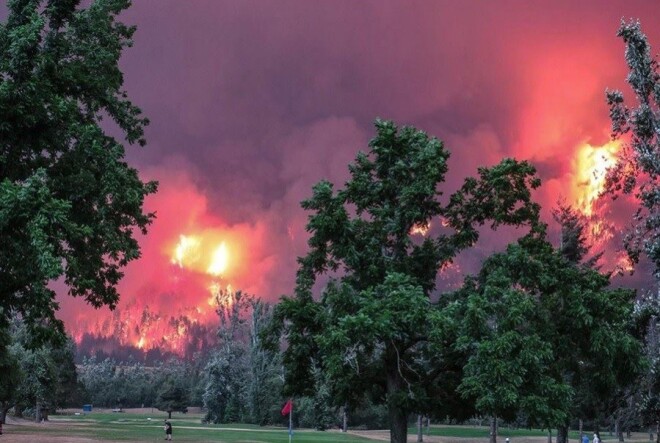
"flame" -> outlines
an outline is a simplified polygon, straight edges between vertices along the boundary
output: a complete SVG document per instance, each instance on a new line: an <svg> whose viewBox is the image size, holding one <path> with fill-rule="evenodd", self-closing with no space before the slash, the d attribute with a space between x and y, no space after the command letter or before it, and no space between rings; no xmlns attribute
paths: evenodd
<svg viewBox="0 0 660 443"><path fill-rule="evenodd" d="M615 267L615 271L622 275L627 274L632 275L634 269L634 265L627 253L623 252L620 253Z"/></svg>
<svg viewBox="0 0 660 443"><path fill-rule="evenodd" d="M590 217L596 212L595 207L604 190L606 176L608 169L614 166L616 162L616 156L621 147L620 141L611 141L601 146L593 146L587 143L584 144L578 148L575 164L574 197L577 207L585 216Z"/></svg>
<svg viewBox="0 0 660 443"><path fill-rule="evenodd" d="M210 298L191 299L187 305L174 312L155 310L138 302L131 303L114 312L112 320L107 320L88 329L97 331L93 334L100 337L113 336L120 345L131 345L144 351L160 347L182 355L191 343L191 334L202 334L212 331L217 307L222 303L226 303L226 292L232 289L222 278L228 270L230 263L228 241L235 246L238 244L235 237L209 229L178 235L178 241L165 243L172 245L165 254L171 264L182 270L174 275L170 281L176 285L173 289L177 291L184 288L209 288Z"/></svg>
<svg viewBox="0 0 660 443"><path fill-rule="evenodd" d="M423 223L417 224L412 227L410 231L410 235L417 235L426 236L430 229L430 222L426 223Z"/></svg>
<svg viewBox="0 0 660 443"><path fill-rule="evenodd" d="M215 277L225 274L229 266L229 248L224 240L219 242L216 239L202 233L194 235L179 235L179 241L175 247L170 261L181 269L185 269L195 272L208 274Z"/></svg>
<svg viewBox="0 0 660 443"><path fill-rule="evenodd" d="M280 259L267 252L269 225L268 220L228 224L220 215L208 213L207 197L193 187L176 182L168 184L148 201L148 212L157 211L160 215L151 228L148 236L140 238L143 257L126 269L126 276L118 287L122 295L120 304L114 311L104 310L99 316L96 310L73 299L71 303L65 303L67 327L86 354L101 350L106 353L119 352L116 358L123 358L128 349L141 349L144 353L154 349L183 356L190 356L214 344L219 320L217 311L220 307L213 294L228 290L228 283L255 294L266 297L265 282ZM295 234L297 228L293 224L289 233ZM224 294L220 299L226 302Z"/></svg>
<svg viewBox="0 0 660 443"><path fill-rule="evenodd" d="M213 307L216 306L218 297L220 293L221 289L220 283L213 281L209 287L209 290L211 294L211 296L207 301L208 305Z"/></svg>
<svg viewBox="0 0 660 443"><path fill-rule="evenodd" d="M206 272L214 276L218 276L224 273L227 267L228 263L228 251L225 243L223 241L216 249L213 254L211 262Z"/></svg>
<svg viewBox="0 0 660 443"><path fill-rule="evenodd" d="M200 243L200 239L194 236L179 235L179 242L176 246L171 262L178 265L182 269L184 266L184 261L187 264L197 261L199 252Z"/></svg>

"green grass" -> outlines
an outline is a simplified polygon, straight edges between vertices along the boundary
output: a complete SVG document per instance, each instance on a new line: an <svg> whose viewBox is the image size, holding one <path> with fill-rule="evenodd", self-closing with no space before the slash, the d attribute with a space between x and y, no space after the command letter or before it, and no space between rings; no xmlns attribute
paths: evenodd
<svg viewBox="0 0 660 443"><path fill-rule="evenodd" d="M84 415L58 415L50 417L50 423L44 425L28 423L17 425L5 425L5 434L18 434L35 436L34 442L46 442L51 437L82 437L102 441L151 442L160 442L164 439L163 421L167 415L158 411L151 413L114 413L97 411ZM288 443L288 431L282 427L264 427L246 424L208 425L201 423L202 414L174 414L172 420L174 441L179 442L258 443ZM342 443L363 443L376 441L354 435L340 433L336 431L321 432L310 430L294 430L293 443L337 442ZM487 427L471 426L452 426L434 425L423 434L447 437L478 439L486 443L490 432ZM515 443L516 438L548 436L545 430L511 429L503 427L499 429L498 442L504 443L504 438L509 437ZM577 442L578 434L575 430L569 433L569 439L573 442ZM409 427L409 435L416 435L416 427ZM602 436L607 439L607 435Z"/></svg>
<svg viewBox="0 0 660 443"><path fill-rule="evenodd" d="M458 426L432 425L428 431L424 427L424 435L464 438L475 438L488 440L490 430L488 427L472 426ZM498 430L498 442L502 442L508 437L512 439L519 437L545 437L548 435L547 430L531 429L516 429L501 427ZM579 438L579 431L569 431L569 441L577 442ZM417 435L417 426L408 428L409 435ZM602 431L601 436L603 440L608 440L608 435ZM555 441L557 431L553 430L553 441ZM591 432L585 430L588 436L591 436Z"/></svg>
<svg viewBox="0 0 660 443"><path fill-rule="evenodd" d="M85 415L59 415L50 417L50 423L44 425L38 424L5 425L4 431L7 435L18 434L35 436L35 441L46 441L50 437L83 437L92 439L133 442L159 442L164 440L163 420L167 417L161 412L149 414L92 412ZM206 442L237 443L241 442L260 443L289 443L288 429L281 427L263 427L245 424L217 425L201 424L201 414L175 414L171 420L173 427L173 438L175 442ZM373 441L365 438L339 433L335 431L321 432L310 430L294 430L293 442L298 443L330 442L361 443Z"/></svg>

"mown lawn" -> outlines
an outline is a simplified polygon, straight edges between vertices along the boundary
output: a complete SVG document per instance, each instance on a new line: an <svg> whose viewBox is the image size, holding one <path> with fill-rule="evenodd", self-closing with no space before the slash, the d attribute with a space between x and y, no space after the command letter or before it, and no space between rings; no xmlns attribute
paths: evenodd
<svg viewBox="0 0 660 443"><path fill-rule="evenodd" d="M167 416L160 412L152 414L114 413L93 412L85 415L51 416L47 424L26 423L18 425L5 425L5 435L32 435L40 437L78 437L109 441L144 442L159 442L164 440L163 420ZM271 443L288 443L289 438L287 429L279 427L262 427L244 424L220 425L207 425L201 423L201 415L191 414L175 414L171 420L173 427L173 438L175 442L213 442L232 443L236 442ZM359 443L374 441L365 438L340 433L335 431L321 432L310 430L294 430L294 443L330 442Z"/></svg>
<svg viewBox="0 0 660 443"><path fill-rule="evenodd" d="M429 431L424 427L424 435L429 435L450 437L488 439L490 431L488 427L468 426L454 426L432 425ZM503 427L499 427L498 432L499 441L507 437L511 438L520 437L547 437L547 431L536 429L514 429ZM569 431L569 440L577 441L579 437L579 431ZM417 435L417 427L409 427L409 433ZM607 440L606 433L601 433L602 440ZM553 430L553 442L557 432ZM591 437L591 433L587 430L584 431Z"/></svg>
<svg viewBox="0 0 660 443"><path fill-rule="evenodd" d="M66 441L66 437L76 437L109 442L156 442L163 441L164 435L163 424L166 414L158 411L150 413L114 413L97 411L84 415L54 415L46 425L27 422L5 426L5 435L34 436L34 441L48 441L49 438L56 437ZM172 420L174 442L267 443L288 443L289 439L287 429L280 427L262 427L248 424L210 425L201 423L202 414L174 414ZM424 434L433 436L466 439L465 441L488 441L489 431L487 427L471 426L450 426L434 425L429 429L424 429ZM355 435L340 433L336 431L319 432L312 430L294 430L293 443L337 442L342 443L356 443L373 442L375 440ZM513 442L524 441L526 437L546 437L548 432L541 430L499 428L499 442L504 442L504 438L509 437ZM573 442L577 442L578 432L570 432L569 439ZM417 431L416 427L409 427L409 435L414 436ZM603 436L607 441L608 437L604 432Z"/></svg>

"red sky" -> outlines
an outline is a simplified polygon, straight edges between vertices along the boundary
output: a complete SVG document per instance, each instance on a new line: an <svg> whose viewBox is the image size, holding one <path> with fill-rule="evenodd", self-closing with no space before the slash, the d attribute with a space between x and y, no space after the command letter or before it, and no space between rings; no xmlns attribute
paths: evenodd
<svg viewBox="0 0 660 443"><path fill-rule="evenodd" d="M160 192L146 204L159 215L148 236L142 240L143 258L129 266L121 286L120 312L148 310L163 318L195 310L200 320L214 316L203 309L212 279L203 273L179 268L170 261L180 235L199 235L210 248L225 240L230 258L224 281L272 301L293 289L296 257L305 253L305 214L298 205L315 183L324 177L341 184L347 176L346 166L373 135L372 122L377 116L416 126L443 140L452 153L448 190L481 165L492 165L505 155L534 161L545 183L538 195L547 216L558 197L574 198L577 150L586 142L598 147L608 141L609 127L604 88L623 88L626 72L622 42L614 36L622 18L639 18L655 49L660 47L660 11L654 1L347 1L307 1L137 0L123 18L138 27L134 47L127 50L121 62L129 95L152 122L147 131L148 147L129 149L129 160L145 178L160 180ZM109 330L109 312L82 308L80 303L62 297L62 316L75 334L101 327ZM502 243L490 236L464 260L475 263ZM126 326L134 343L139 335L140 316L124 314L114 319ZM610 210L610 216L621 226L629 214Z"/></svg>

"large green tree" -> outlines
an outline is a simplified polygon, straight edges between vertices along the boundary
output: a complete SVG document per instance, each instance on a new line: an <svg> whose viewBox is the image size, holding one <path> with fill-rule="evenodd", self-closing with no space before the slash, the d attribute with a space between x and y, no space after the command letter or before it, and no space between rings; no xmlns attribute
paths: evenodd
<svg viewBox="0 0 660 443"><path fill-rule="evenodd" d="M349 167L350 179L336 192L331 182L321 181L313 187L313 196L301 204L310 214L307 228L310 234L308 255L299 258L295 298L284 297L276 309L273 336L286 335L288 345L284 353L287 389L291 393L307 395L314 384L314 369L319 366L329 376L337 406L356 402L366 394L388 405L392 442L406 442L408 413L426 410L431 402L444 396L439 383L452 367L451 360L441 353L427 353L429 336L437 315L430 299L439 268L450 263L459 252L473 245L479 238L479 227L489 221L493 228L505 224L520 225L537 220L539 208L530 198L530 190L540 184L533 167L526 163L508 159L493 167L479 169L479 177L466 179L463 186L442 203L440 187L445 178L449 153L441 142L412 127L398 128L393 122L376 120L377 136L369 143L369 153L360 152ZM318 277L324 273L333 279L317 302L313 296L313 289ZM411 233L412 228L428 226L431 221L435 225L428 236L418 240ZM446 228L437 226L442 216Z"/></svg>
<svg viewBox="0 0 660 443"><path fill-rule="evenodd" d="M5 375L8 383L12 383L8 391L0 389L0 394L5 394L0 398L4 407L14 406L19 414L24 410L33 411L35 419L39 422L42 412L54 411L58 408L73 405L81 400L81 389L77 379L77 372L74 360L74 345L71 339L67 337L65 342L56 346L45 344L34 346L36 339L31 336L31 331L20 319L15 317L10 327L4 343L8 344L7 352L4 356L0 354L0 366L9 365L7 374L3 372L1 386L5 385Z"/></svg>
<svg viewBox="0 0 660 443"><path fill-rule="evenodd" d="M215 423L240 422L246 415L249 407L247 399L248 384L251 378L248 347L250 333L248 319L251 313L251 307L254 301L254 297L241 291L222 290L216 297L218 304L216 311L218 315L220 324L218 331L218 347L213 351L205 370L206 378L205 389L203 395L203 403L207 412L205 420Z"/></svg>
<svg viewBox="0 0 660 443"><path fill-rule="evenodd" d="M123 88L123 76L118 64L123 49L130 45L135 28L124 25L117 16L130 5L130 0L94 0L82 7L79 0L9 0L7 22L0 24L0 243L0 323L6 323L12 312L19 312L31 326L39 326L41 331L61 330L61 324L55 316L57 304L49 282L62 277L71 295L82 297L94 306L116 306L119 296L115 286L122 276L122 267L140 255L134 231L145 231L154 215L143 213L143 199L156 190L156 183L142 183L136 170L126 165L124 143L144 145L144 128L147 123L140 110L130 102ZM103 117L111 124L102 126Z"/></svg>
<svg viewBox="0 0 660 443"><path fill-rule="evenodd" d="M171 376L164 381L159 390L154 405L155 407L160 410L168 413L168 418L171 418L172 412L177 412L187 413L190 400L188 392L188 387L184 380L177 377Z"/></svg>
<svg viewBox="0 0 660 443"><path fill-rule="evenodd" d="M625 58L630 70L627 79L635 95L637 105L631 108L624 105L624 95L619 91L607 91L606 95L612 122L612 131L614 138L629 135L628 143L616 166L608 175L608 189L613 192L622 192L635 195L641 204L635 215L636 227L625 236L625 246L632 260L637 263L643 251L654 264L656 278L660 278L660 78L657 61L651 52L651 47L638 21L623 21L616 35L622 38L626 46Z"/></svg>
<svg viewBox="0 0 660 443"><path fill-rule="evenodd" d="M252 422L263 426L274 423L273 415L277 418L281 417L280 413L281 389L282 384L281 375L281 361L279 353L265 347L263 342L262 333L272 319L273 309L271 305L256 298L251 304L250 329L249 362L250 374L247 392L249 415ZM273 414L273 405L276 409Z"/></svg>
<svg viewBox="0 0 660 443"><path fill-rule="evenodd" d="M279 411L281 407L281 374L280 353L264 347L261 331L269 324L272 317L272 307L253 296L240 291L223 291L217 295L218 305L217 312L220 324L218 331L218 347L211 352L209 360L204 370L204 389L202 395L203 404L207 412L205 420L216 423L239 422L257 423L261 425L272 424L281 417Z"/></svg>
<svg viewBox="0 0 660 443"><path fill-rule="evenodd" d="M567 258L563 249L555 250L542 235L526 237L489 258L476 278L468 278L464 287L454 295L453 316L461 331L457 346L467 349L470 355L459 391L477 398L477 408L481 413L511 418L518 412L527 417L530 425L559 428L558 441L566 443L568 422L579 413L594 418L607 407L622 388L630 384L639 372L642 346L634 333L633 314L635 294L632 290L609 288L609 276Z"/></svg>

